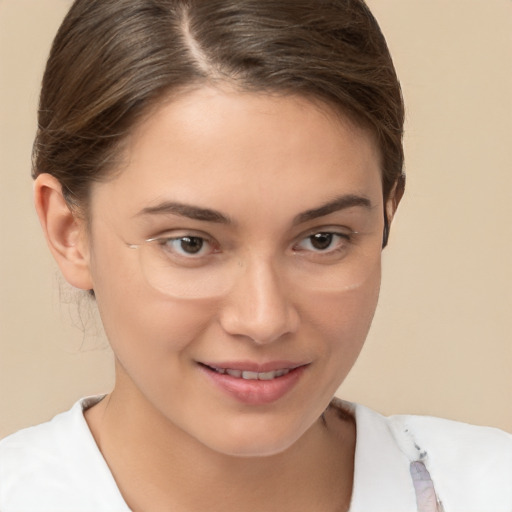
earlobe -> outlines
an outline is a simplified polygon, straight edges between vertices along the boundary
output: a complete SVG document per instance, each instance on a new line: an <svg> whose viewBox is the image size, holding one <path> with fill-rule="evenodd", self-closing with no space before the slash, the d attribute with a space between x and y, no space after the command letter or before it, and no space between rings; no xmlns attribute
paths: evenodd
<svg viewBox="0 0 512 512"><path fill-rule="evenodd" d="M63 196L60 182L54 177L48 174L40 174L34 182L34 197L35 207L49 248L66 280L74 287L86 290L93 288L89 262L89 251L85 221L77 216L69 207Z"/></svg>

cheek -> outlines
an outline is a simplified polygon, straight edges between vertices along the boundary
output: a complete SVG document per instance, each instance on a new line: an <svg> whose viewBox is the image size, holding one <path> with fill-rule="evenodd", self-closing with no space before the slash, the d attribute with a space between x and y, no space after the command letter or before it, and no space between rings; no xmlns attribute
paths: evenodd
<svg viewBox="0 0 512 512"><path fill-rule="evenodd" d="M137 358L142 361L152 359L158 361L168 353L181 352L203 330L213 314L214 308L211 302L196 300L187 301L170 299L149 287L143 278L135 262L129 259L115 258L110 251L108 254L96 254L92 270L96 300L107 336L114 352L119 359Z"/></svg>
<svg viewBox="0 0 512 512"><path fill-rule="evenodd" d="M333 378L344 378L355 362L367 336L374 314L379 296L381 271L379 262L366 280L358 286L341 292L335 293L316 294L308 310L309 319L304 323L310 326L311 330L310 336L314 332L322 341L321 345L324 357L328 360L328 365Z"/></svg>
<svg viewBox="0 0 512 512"><path fill-rule="evenodd" d="M156 359L167 352L174 353L184 350L206 327L210 319L212 308L205 304L197 304L197 302L172 301L155 296L151 293L145 293L141 290L139 294L129 294L128 296L114 297L112 293L98 294L98 305L110 343L115 352L120 351L122 347L129 347L139 350L146 355L154 354Z"/></svg>
<svg viewBox="0 0 512 512"><path fill-rule="evenodd" d="M209 305L178 303L155 297L141 291L130 298L120 297L116 300L111 296L102 295L98 297L98 306L104 322L105 330L116 359L116 386L125 389L131 389L133 385L159 409L166 408L161 404L172 404L172 397L191 396L187 378L191 365L190 360L198 341L209 323L211 318ZM175 404L171 407L179 409L179 405Z"/></svg>

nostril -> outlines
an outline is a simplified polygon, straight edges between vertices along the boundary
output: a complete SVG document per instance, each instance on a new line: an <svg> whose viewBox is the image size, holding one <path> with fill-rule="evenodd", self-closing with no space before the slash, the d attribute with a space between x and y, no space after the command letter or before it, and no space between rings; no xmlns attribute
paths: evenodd
<svg viewBox="0 0 512 512"><path fill-rule="evenodd" d="M236 306L224 311L221 317L221 324L224 330L231 335L247 337L257 344L271 343L290 333L296 331L298 324L298 314L297 316L290 306L287 311L283 310L279 311L265 311L249 308L243 312L240 308L238 303Z"/></svg>

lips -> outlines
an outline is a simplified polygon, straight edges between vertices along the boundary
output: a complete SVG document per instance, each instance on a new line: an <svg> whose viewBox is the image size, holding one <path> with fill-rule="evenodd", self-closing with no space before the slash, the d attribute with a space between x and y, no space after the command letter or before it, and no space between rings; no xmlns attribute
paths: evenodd
<svg viewBox="0 0 512 512"><path fill-rule="evenodd" d="M231 398L248 405L260 405L269 404L278 400L292 390L299 381L309 364L300 364L283 361L276 362L261 365L249 362L204 363L200 363L199 366L215 386Z"/></svg>

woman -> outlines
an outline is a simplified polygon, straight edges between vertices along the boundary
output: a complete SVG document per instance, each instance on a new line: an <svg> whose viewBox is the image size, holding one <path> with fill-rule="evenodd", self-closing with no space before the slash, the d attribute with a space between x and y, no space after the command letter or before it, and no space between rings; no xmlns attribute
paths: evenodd
<svg viewBox="0 0 512 512"><path fill-rule="evenodd" d="M49 423L15 434L0 443L0 511L21 510L290 510L355 511L380 510L509 510L512 504L512 440L507 433L429 418L397 417L386 419L364 407L332 400L335 391L349 372L365 340L376 305L380 282L380 255L404 188L402 139L403 109L400 89L384 39L372 15L361 1L312 2L125 0L79 0L74 3L55 40L44 77L34 167L36 206L50 249L68 283L93 295L116 358L116 384L108 396L87 398Z"/></svg>

